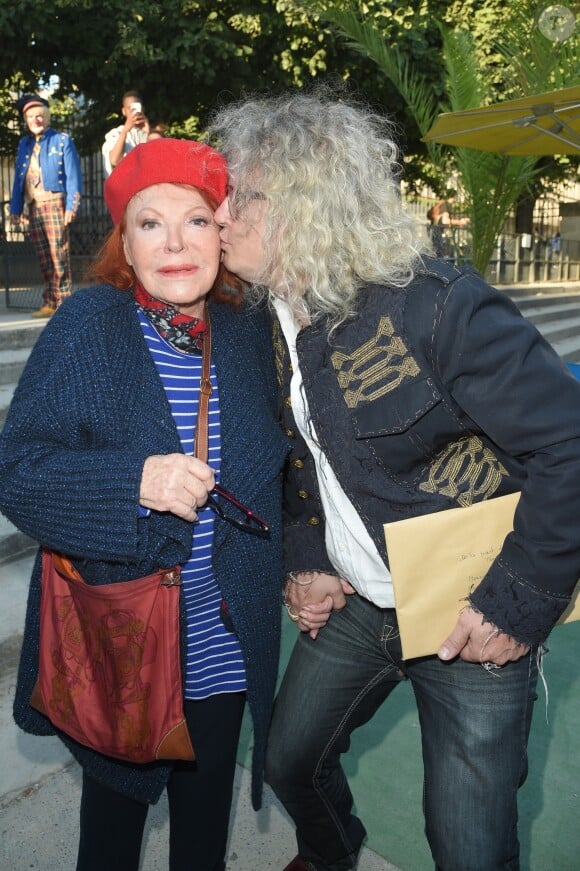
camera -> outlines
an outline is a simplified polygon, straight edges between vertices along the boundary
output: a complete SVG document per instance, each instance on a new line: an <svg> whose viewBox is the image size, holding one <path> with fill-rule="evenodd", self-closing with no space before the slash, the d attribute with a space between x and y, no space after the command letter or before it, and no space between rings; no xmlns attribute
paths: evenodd
<svg viewBox="0 0 580 871"><path fill-rule="evenodd" d="M130 104L131 111L135 114L143 112L142 111L142 106L141 102L134 102Z"/></svg>

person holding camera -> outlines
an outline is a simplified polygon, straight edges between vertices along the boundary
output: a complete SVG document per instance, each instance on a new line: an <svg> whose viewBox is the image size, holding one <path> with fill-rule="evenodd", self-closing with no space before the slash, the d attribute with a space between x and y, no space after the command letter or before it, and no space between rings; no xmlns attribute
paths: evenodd
<svg viewBox="0 0 580 871"><path fill-rule="evenodd" d="M133 89L123 94L121 112L124 118L124 123L112 129L106 134L102 149L104 171L106 178L110 175L114 167L137 145L147 141L149 133L149 125L147 117L143 112L143 106L140 94Z"/></svg>

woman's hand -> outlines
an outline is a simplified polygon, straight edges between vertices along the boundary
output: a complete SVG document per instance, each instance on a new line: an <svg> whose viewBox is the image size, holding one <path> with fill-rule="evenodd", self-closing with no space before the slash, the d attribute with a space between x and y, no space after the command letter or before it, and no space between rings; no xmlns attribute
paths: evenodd
<svg viewBox="0 0 580 871"><path fill-rule="evenodd" d="M287 579L284 598L289 615L301 631L308 632L312 639L316 638L318 631L325 626L333 610L340 610L346 606L346 595L351 595L356 591L346 580L334 575L317 572L303 572L294 574L295 580Z"/></svg>
<svg viewBox="0 0 580 871"><path fill-rule="evenodd" d="M143 507L159 511L169 512L188 521L195 521L197 517L197 509L205 504L208 495L215 485L214 473L207 464L191 456L176 453L167 455L153 455L146 459L143 468L139 500Z"/></svg>

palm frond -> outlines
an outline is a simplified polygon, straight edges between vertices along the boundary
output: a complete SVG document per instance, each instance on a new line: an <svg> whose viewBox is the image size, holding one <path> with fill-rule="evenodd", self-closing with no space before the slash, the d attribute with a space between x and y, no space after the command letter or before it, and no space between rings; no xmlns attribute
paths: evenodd
<svg viewBox="0 0 580 871"><path fill-rule="evenodd" d="M395 46L389 45L383 36L372 23L361 20L355 11L333 6L320 9L317 4L306 3L301 5L317 7L319 15L336 27L351 49L360 53L374 61L401 94L413 117L421 134L425 134L432 125L437 115L444 108L435 95L429 81L414 71L412 64ZM441 161L441 147L436 143L427 143L430 159L435 163Z"/></svg>
<svg viewBox="0 0 580 871"><path fill-rule="evenodd" d="M482 104L486 92L482 86L482 78L481 71L474 48L472 35L465 30L452 31L441 25L439 27L443 42L443 53L447 77L447 94L451 111L459 111L477 107Z"/></svg>
<svg viewBox="0 0 580 871"><path fill-rule="evenodd" d="M498 88L506 96L520 96L540 90L548 82L558 87L558 77L578 70L578 53L572 63L574 47L559 47L550 53L530 11L530 0L512 0L510 7L511 21L505 24L492 69L488 69L488 59L478 51L472 35L464 30L452 30L440 24L446 77L446 103L442 102L431 82L414 69L413 59L388 42L375 23L360 17L359 4L345 0L304 0L299 4L334 25L352 49L372 59L399 91L423 135L429 130L438 114L449 109L459 111L496 101ZM534 157L513 157L470 149L449 147L427 142L429 157L444 178L449 164L454 165L467 200L472 236L472 262L481 272L485 271L507 216L519 197L530 188L538 172L539 160Z"/></svg>
<svg viewBox="0 0 580 871"><path fill-rule="evenodd" d="M537 173L537 158L509 156L463 148L456 148L457 164L467 199L472 238L472 263L483 273L491 257L497 239L503 227L506 217L515 203L530 187Z"/></svg>

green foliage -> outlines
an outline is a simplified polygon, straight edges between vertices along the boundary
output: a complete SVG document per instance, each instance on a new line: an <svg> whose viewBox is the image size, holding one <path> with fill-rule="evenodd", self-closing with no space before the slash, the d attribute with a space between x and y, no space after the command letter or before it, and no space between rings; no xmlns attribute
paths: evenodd
<svg viewBox="0 0 580 871"><path fill-rule="evenodd" d="M12 98L0 106L0 128L4 130L17 119L13 101L23 87L34 90L40 81L48 82L58 76L59 94L85 95L86 127L80 134L82 148L89 149L101 143L104 132L118 120L122 92L133 87L142 92L146 110L153 120L180 125L193 118L188 127L202 127L210 110L221 100L239 96L244 91L258 89L281 90L310 78L324 69L329 57L332 64L334 38L328 29L315 28L302 13L293 12L291 3L264 0L242 3L232 0L51 0L22 0L17 4L0 5L0 30L5 38L0 63L0 79L8 87L17 69L18 86L9 89Z"/></svg>
<svg viewBox="0 0 580 871"><path fill-rule="evenodd" d="M356 89L374 95L380 104L388 91L395 110L405 109L400 97L372 62L349 50L329 27L316 22L291 0L253 0L244 3L237 0L23 0L0 3L0 31L4 37L0 65L0 82L4 82L0 102L0 150L11 154L22 125L15 108L15 99L24 90L36 89L39 82L59 84L55 99L84 96L76 118L75 141L81 153L99 148L106 130L119 122L121 95L127 89L137 89L142 93L145 110L153 123L165 122L172 133L199 135L215 105L254 91L277 92L325 76L350 80Z"/></svg>
<svg viewBox="0 0 580 871"><path fill-rule="evenodd" d="M400 93L421 135L426 134L440 112L465 110L515 96L522 96L564 86L579 80L580 29L566 42L552 44L538 29L537 18L544 4L521 0L507 4L496 0L468 0L448 3L425 0L416 7L384 2L381 14L373 14L374 2L365 3L354 0L304 0L300 5L334 25L348 43L372 59ZM546 161L539 158L519 158L461 148L452 148L427 142L427 159L421 162L419 177L441 195L452 172L459 175L469 211L472 235L472 261L481 272L485 271L497 238L510 211L521 197L532 192L537 195L541 189L540 170L549 178ZM574 164L574 160L557 158L549 162L552 180L563 175ZM408 153L405 162L406 170L417 165ZM430 59L430 69L424 69L425 57ZM439 42L432 41L434 31L438 31Z"/></svg>
<svg viewBox="0 0 580 871"><path fill-rule="evenodd" d="M13 154L23 126L14 106L18 95L43 83L56 88L50 100L55 126L72 130L80 152L90 152L100 147L105 131L119 122L121 94L132 87L142 92L145 109L152 123L164 122L173 136L200 137L211 111L219 104L253 91L276 92L323 78L339 79L395 122L405 160L405 179L411 190L425 184L442 195L454 170L460 171L470 204L472 225L482 252L475 255L481 265L499 219L489 217L484 228L483 213L509 208L507 202L527 187L538 193L541 184L552 185L578 163L572 157L538 161L531 167L497 157L421 141L439 112L475 106L580 81L580 26L566 43L553 44L539 34L536 19L548 0L419 0L407 3L394 0L151 0L5 0L0 3L0 32L4 38L0 61L0 153Z"/></svg>
<svg viewBox="0 0 580 871"><path fill-rule="evenodd" d="M448 30L441 25L444 54L444 60L447 76L446 101L441 101L440 110L449 111L457 111L481 106L487 95L486 85L482 79L482 75L475 48L475 40L470 32L463 30Z"/></svg>

